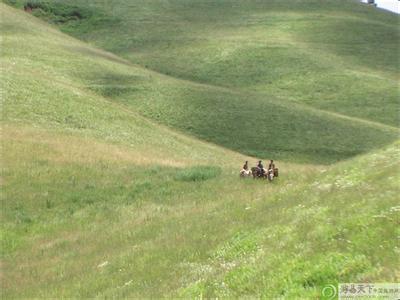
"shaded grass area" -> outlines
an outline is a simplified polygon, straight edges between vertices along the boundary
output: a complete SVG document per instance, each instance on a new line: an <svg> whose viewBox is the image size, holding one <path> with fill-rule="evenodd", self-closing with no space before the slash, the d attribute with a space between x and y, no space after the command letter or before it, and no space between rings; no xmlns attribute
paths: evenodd
<svg viewBox="0 0 400 300"><path fill-rule="evenodd" d="M220 168L211 166L202 166L198 167L194 167L183 170L177 173L175 177L178 180L186 182L191 182L202 181L214 178L219 176L221 172Z"/></svg>

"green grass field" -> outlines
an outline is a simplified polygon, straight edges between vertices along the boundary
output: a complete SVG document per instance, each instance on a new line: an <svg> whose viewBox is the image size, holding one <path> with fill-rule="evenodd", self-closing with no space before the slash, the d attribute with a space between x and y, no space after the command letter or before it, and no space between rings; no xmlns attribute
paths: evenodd
<svg viewBox="0 0 400 300"><path fill-rule="evenodd" d="M8 0L0 5L2 114L1 235L1 272L2 298L104 298L183 297L187 298L252 297L318 298L324 285L342 282L398 282L399 244L399 154L398 17L351 1L297 1L290 6L277 1L87 1L47 2L29 14L19 9L27 2ZM277 160L281 176L272 183L238 179L238 170L245 159L254 164L258 158Z"/></svg>

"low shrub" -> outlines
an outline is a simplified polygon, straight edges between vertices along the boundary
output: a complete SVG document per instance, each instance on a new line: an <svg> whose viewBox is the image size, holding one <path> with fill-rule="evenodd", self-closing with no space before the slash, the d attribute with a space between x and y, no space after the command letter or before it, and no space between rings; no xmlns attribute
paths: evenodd
<svg viewBox="0 0 400 300"><path fill-rule="evenodd" d="M221 171L222 170L218 167L210 166L197 166L195 167L187 168L180 171L176 174L175 179L181 181L191 182L202 181L214 178L220 175Z"/></svg>

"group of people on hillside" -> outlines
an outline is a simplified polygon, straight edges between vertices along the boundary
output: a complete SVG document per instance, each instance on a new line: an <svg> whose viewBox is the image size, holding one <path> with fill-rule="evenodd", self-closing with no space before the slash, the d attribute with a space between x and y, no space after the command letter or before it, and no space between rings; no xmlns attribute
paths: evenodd
<svg viewBox="0 0 400 300"><path fill-rule="evenodd" d="M256 166L257 167L255 167L258 174L260 174L261 178L268 170L276 170L275 165L273 160L270 160L270 162L267 169L265 169L263 165L261 159ZM245 175L250 176L252 172L251 171L248 164L248 161L245 161L245 165L244 163L242 170L240 172L241 175Z"/></svg>

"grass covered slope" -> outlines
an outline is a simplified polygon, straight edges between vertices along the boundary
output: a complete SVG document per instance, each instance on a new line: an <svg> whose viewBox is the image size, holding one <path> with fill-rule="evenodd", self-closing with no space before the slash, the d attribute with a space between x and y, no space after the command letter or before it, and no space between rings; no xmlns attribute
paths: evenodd
<svg viewBox="0 0 400 300"><path fill-rule="evenodd" d="M206 258L211 247L216 247L231 234L236 227L220 227L219 223L210 222L226 220L226 226L235 215L223 213L228 206L241 203L236 212L246 212L245 207L252 204L253 197L260 198L266 193L279 189L278 185L266 185L256 181L240 181L237 175L237 169L229 164L238 160L228 152L222 152L225 157L220 157L218 167L213 160L218 156L218 151L213 151L214 155L200 166L196 154L200 147L192 146L193 157L183 156L181 161L165 161L158 157L147 157L147 153L140 152L132 145L116 145L67 132L4 125L3 143L4 155L2 199L2 267L6 276L2 281L4 298L36 297L79 297L112 296L148 297L166 295L185 286L182 281L189 273L183 263ZM308 176L317 168L282 165L286 171L292 170L285 180L299 180Z"/></svg>
<svg viewBox="0 0 400 300"><path fill-rule="evenodd" d="M52 0L48 1L30 1L36 3L49 3L42 9L34 10L34 14L56 23L66 32L125 58L132 62L172 76L199 82L265 94L264 98L279 102L283 99L313 107L395 126L399 125L399 103L398 99L399 79L399 16L350 0L304 0L287 3L279 0L253 1L189 1L185 0L163 1L157 0L95 1L75 0L67 1ZM59 22L60 15L73 8L83 13L92 12L89 17ZM16 0L17 7L28 1ZM255 98L252 94L245 98ZM261 107L263 113L269 112Z"/></svg>
<svg viewBox="0 0 400 300"><path fill-rule="evenodd" d="M22 12L11 11L4 6L2 31L4 36L3 64L8 75L5 79L9 101L16 105L6 105L4 109L5 117L12 120L51 118L52 124L57 125L68 123L68 126L88 130L93 127L91 123L96 114L85 116L79 112L69 113L69 100L71 96L60 93L55 97L48 97L51 101L40 99L30 99L29 95L47 94L50 86L78 88L80 99L97 97L121 104L143 116L200 138L249 155L297 162L330 163L372 150L390 143L397 138L399 131L395 128L378 123L340 115L315 109L285 100L264 96L259 94L176 79L138 67L108 53L87 46L52 30ZM110 135L118 129L109 127L105 117L102 125ZM22 77L24 82L24 89L18 86ZM31 101L30 105L26 105L27 98Z"/></svg>
<svg viewBox="0 0 400 300"><path fill-rule="evenodd" d="M399 174L398 145L336 166L327 170L311 167L280 166L285 175L273 184L239 180L232 168L226 165L220 170L192 168L188 163L186 171L154 160L150 166L136 161L137 154L131 147L113 146L78 137L35 129L6 127L3 144L7 164L3 172L2 234L3 298L35 297L206 297L236 296L293 297L318 297L324 285L338 282L367 281L397 282L399 278L396 268L399 251L397 243L399 210L397 198Z"/></svg>
<svg viewBox="0 0 400 300"><path fill-rule="evenodd" d="M282 176L272 184L237 178L238 168L246 156L191 138L149 121L137 113L147 114L166 123L192 98L178 95L211 94L222 102L232 98L240 109L242 93L176 80L129 64L117 57L89 46L61 33L33 17L0 4L2 44L1 53L3 100L2 125L1 235L2 298L86 297L238 296L295 297L318 296L325 283L365 280L395 282L400 279L395 267L398 262L397 230L398 210L398 144L389 145L384 149L328 168L310 164L298 165L278 162ZM292 160L300 160L301 156L294 156L300 148L312 150L311 145L324 145L326 130L336 132L332 146L345 159L345 149L354 149L353 155L387 144L396 139L397 131L386 126L342 117L286 104L271 104L271 108L281 107L282 124L295 126L279 133L289 137L286 142L293 155ZM224 133L208 139L220 142L225 137L228 147L236 133L226 126ZM295 139L297 125L311 131L309 140ZM153 104L156 100L163 104L167 115L157 116ZM327 151L315 157L324 162L338 159ZM210 132L215 118L210 118L203 132ZM280 144L272 140L269 144L277 152L284 142ZM209 114L191 115L193 122ZM246 139L248 133L243 131L239 138ZM227 118L229 110L220 116Z"/></svg>

